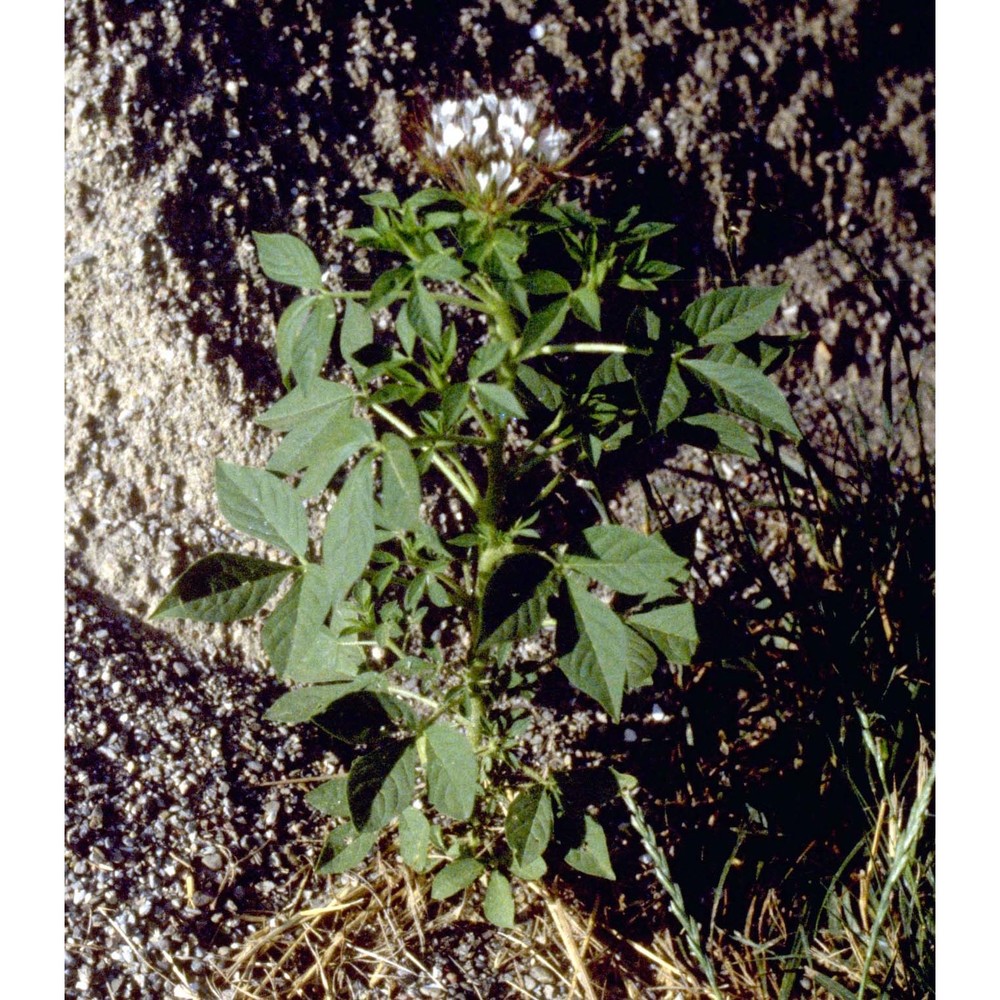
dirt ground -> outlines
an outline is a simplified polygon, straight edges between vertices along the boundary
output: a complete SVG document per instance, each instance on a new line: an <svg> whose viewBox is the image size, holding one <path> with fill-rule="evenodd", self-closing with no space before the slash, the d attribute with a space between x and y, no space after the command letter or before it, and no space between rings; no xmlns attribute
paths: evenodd
<svg viewBox="0 0 1000 1000"><path fill-rule="evenodd" d="M263 465L271 442L250 420L280 389L272 333L285 297L256 267L250 231L295 231L348 280L366 265L344 257L335 230L362 220L360 196L375 185L417 186L400 145L400 117L415 93L438 97L474 82L541 93L568 129L596 122L627 129L614 172L585 186L592 203L612 211L641 203L645 216L677 223L669 258L685 267L687 298L722 281L791 283L777 330L808 335L784 382L803 427L820 430L831 405L855 406L877 436L885 357L905 342L925 384L933 386L934 144L933 7L896 0L674 0L670 2L481 0L467 5L289 0L66 0L66 533L68 632L67 722L83 728L97 700L135 710L124 692L106 692L107 644L132 635L127 662L181 712L195 702L199 738L211 743L215 712L227 717L217 765L233 779L243 772L223 758L248 739L268 778L267 734L249 718L267 681L253 627L145 626L141 621L178 571L209 550L247 546L222 520L214 504L212 470L216 459ZM67 996L159 996L156 975L143 986L111 929L89 931L95 910L133 911L132 932L141 943L151 932L132 882L99 899L88 888L95 802L116 813L141 849L146 829L124 804L135 785L95 773L126 767L125 741L97 767L101 738L68 736L68 939L72 942ZM189 913L179 903L159 923L187 920L204 955L224 944L239 898L209 935L208 897ZM149 666L159 656L215 678L209 691ZM208 815L197 817L201 839L210 835ZM267 811L263 793L246 808Z"/></svg>

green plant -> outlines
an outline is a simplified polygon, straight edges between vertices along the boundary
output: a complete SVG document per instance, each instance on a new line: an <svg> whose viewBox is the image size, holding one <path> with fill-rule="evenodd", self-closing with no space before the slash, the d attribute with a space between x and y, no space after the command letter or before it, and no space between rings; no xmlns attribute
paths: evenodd
<svg viewBox="0 0 1000 1000"><path fill-rule="evenodd" d="M515 920L510 877L540 878L558 843L565 863L597 877L614 878L605 832L593 813L615 783L581 782L529 766L521 746L541 665L523 657L523 640L554 636L554 658L568 682L618 720L626 694L650 683L658 662L688 663L698 642L693 605L683 595L689 564L661 537L614 522L592 480L608 452L634 453L659 435L698 434L720 450L745 450L748 434L737 417L796 440L800 436L786 401L767 376L786 348L758 335L784 295L784 287L720 289L700 297L673 323L658 314L657 291L678 268L654 257L649 247L673 227L639 220L637 207L613 222L557 199L559 181L586 145L543 118L532 102L488 94L436 105L418 131L419 157L448 188L427 188L402 201L386 190L365 196L372 223L344 234L386 263L367 291L328 287L312 250L291 234L254 234L261 266L267 277L302 290L279 317L276 356L287 393L257 419L282 437L264 470L219 462L215 479L220 510L232 525L287 555L282 561L231 553L209 554L181 574L152 617L229 621L254 616L289 583L262 628L262 643L279 678L295 685L270 708L268 719L287 724L310 721L357 753L349 770L309 793L310 803L338 821L321 854L319 871L341 873L364 860L384 828L396 822L400 856L417 872L434 872L432 896L444 900L485 877L484 914L501 927ZM464 503L463 524L437 530L426 515L445 488ZM311 542L307 508L325 517L321 538ZM340 381L324 375L341 362L351 372ZM381 314L392 320L384 333L372 320Z"/></svg>

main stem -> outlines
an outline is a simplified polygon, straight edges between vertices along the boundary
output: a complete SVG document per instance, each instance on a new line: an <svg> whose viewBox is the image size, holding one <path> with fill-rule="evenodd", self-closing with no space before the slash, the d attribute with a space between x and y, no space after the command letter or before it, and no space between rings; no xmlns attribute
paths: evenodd
<svg viewBox="0 0 1000 1000"><path fill-rule="evenodd" d="M469 738L476 751L481 748L486 707L483 687L486 672L492 660L492 655L479 649L485 588L491 573L505 550L499 517L507 475L504 459L505 427L501 421L494 422L484 414L479 418L486 440L487 486L476 511L484 537L479 553L476 576L473 627L472 632L473 656L469 664L467 713L469 722ZM490 322L490 336L513 345L519 335L516 323L506 304L497 296L498 303ZM497 373L497 383L509 389L513 383L513 373L505 364Z"/></svg>

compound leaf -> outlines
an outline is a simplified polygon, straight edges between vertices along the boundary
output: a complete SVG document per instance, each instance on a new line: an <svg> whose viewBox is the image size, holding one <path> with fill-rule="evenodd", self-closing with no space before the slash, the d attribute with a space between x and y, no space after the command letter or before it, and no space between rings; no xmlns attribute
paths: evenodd
<svg viewBox="0 0 1000 1000"><path fill-rule="evenodd" d="M280 317L276 333L276 350L280 371L286 386L290 381L291 375L298 384L307 383L317 377L325 365L329 351L335 324L334 306L326 296L310 296L296 299L285 309Z"/></svg>
<svg viewBox="0 0 1000 1000"><path fill-rule="evenodd" d="M420 478L418 470L409 447L400 436L388 432L382 438L382 474L381 495L382 523L391 530L406 531L415 529L420 522L421 494Z"/></svg>
<svg viewBox="0 0 1000 1000"><path fill-rule="evenodd" d="M303 558L308 544L308 522L301 501L288 484L266 471L219 461L216 465L216 492L221 512L234 527L270 544Z"/></svg>
<svg viewBox="0 0 1000 1000"><path fill-rule="evenodd" d="M567 851L565 858L567 864L585 874L614 881L616 876L610 861L605 834L600 824L592 816L586 815L583 817L584 829L582 841Z"/></svg>
<svg viewBox="0 0 1000 1000"><path fill-rule="evenodd" d="M374 846L377 838L377 832L359 831L349 822L338 827L329 834L317 862L317 873L323 875L333 875L345 873L363 862Z"/></svg>
<svg viewBox="0 0 1000 1000"><path fill-rule="evenodd" d="M311 249L300 239L290 234L269 234L254 232L253 237L256 247L261 268L267 277L275 281L301 288L313 290L322 290L322 270Z"/></svg>
<svg viewBox="0 0 1000 1000"><path fill-rule="evenodd" d="M616 722L620 716L622 699L626 684L626 672L625 659L628 646L628 629L616 613L597 597L590 593L580 579L571 576L566 583L573 614L572 622L560 621L557 638L562 652L559 658L558 665L572 685L600 703Z"/></svg>
<svg viewBox="0 0 1000 1000"><path fill-rule="evenodd" d="M800 440L801 434L795 422L786 398L768 377L755 368L739 366L710 361L705 359L695 360L684 358L681 363L709 388L721 406L756 423L762 427L784 433L794 441Z"/></svg>
<svg viewBox="0 0 1000 1000"><path fill-rule="evenodd" d="M488 886L483 900L483 912L487 919L497 927L509 929L513 928L515 911L513 895L509 881L502 872L495 870L490 874Z"/></svg>
<svg viewBox="0 0 1000 1000"><path fill-rule="evenodd" d="M540 784L534 784L519 792L509 807L505 822L506 838L519 866L528 866L542 856L552 836L554 820L551 798L547 790Z"/></svg>
<svg viewBox="0 0 1000 1000"><path fill-rule="evenodd" d="M478 879L485 869L482 863L471 857L464 857L451 862L438 872L432 882L431 895L434 900L440 901L448 898L469 887Z"/></svg>
<svg viewBox="0 0 1000 1000"><path fill-rule="evenodd" d="M253 617L277 590L285 578L293 571L292 567L250 556L226 553L214 553L194 563L178 578L150 616L151 621L175 618L215 622L228 622Z"/></svg>
<svg viewBox="0 0 1000 1000"><path fill-rule="evenodd" d="M584 531L584 537L594 556L569 556L565 563L571 568L585 574L617 592L632 595L657 594L670 585L669 581L683 581L687 576L687 561L672 551L658 535L645 535L623 525L593 525Z"/></svg>
<svg viewBox="0 0 1000 1000"><path fill-rule="evenodd" d="M350 814L347 799L347 775L340 775L311 790L306 796L306 801L315 809L331 817L344 819L349 818Z"/></svg>
<svg viewBox="0 0 1000 1000"><path fill-rule="evenodd" d="M492 573L486 584L483 601L481 645L491 645L530 637L540 629L547 612L549 598L554 594L557 587L551 564L539 556L528 553L518 553L502 561Z"/></svg>
<svg viewBox="0 0 1000 1000"><path fill-rule="evenodd" d="M262 643L278 679L286 677L290 667L303 661L311 654L324 621L331 609L333 599L332 582L329 572L321 565L309 564L270 615L262 630Z"/></svg>
<svg viewBox="0 0 1000 1000"><path fill-rule="evenodd" d="M415 871L422 872L427 870L431 833L431 826L424 813L412 806L408 806L400 814L398 831L400 855L405 864Z"/></svg>
<svg viewBox="0 0 1000 1000"><path fill-rule="evenodd" d="M680 664L690 663L698 644L698 639L693 606L689 601L668 605L649 611L633 615L629 619L629 624L661 651L668 661Z"/></svg>
<svg viewBox="0 0 1000 1000"><path fill-rule="evenodd" d="M784 285L769 287L735 287L715 290L701 297L687 307L681 315L682 322L697 335L702 344L736 343L755 333L773 316L789 286Z"/></svg>
<svg viewBox="0 0 1000 1000"><path fill-rule="evenodd" d="M412 739L395 739L385 741L377 748L355 759L348 774L348 800L354 825L360 830L378 831L398 815L403 808L412 803L415 781L416 750Z"/></svg>
<svg viewBox="0 0 1000 1000"><path fill-rule="evenodd" d="M375 510L371 461L365 455L348 476L327 518L323 541L323 564L333 572L335 597L345 595L366 569L375 545Z"/></svg>
<svg viewBox="0 0 1000 1000"><path fill-rule="evenodd" d="M436 722L425 731L426 769L429 801L438 812L457 820L467 820L471 816L479 790L478 781L478 763L476 755L467 736L446 723Z"/></svg>

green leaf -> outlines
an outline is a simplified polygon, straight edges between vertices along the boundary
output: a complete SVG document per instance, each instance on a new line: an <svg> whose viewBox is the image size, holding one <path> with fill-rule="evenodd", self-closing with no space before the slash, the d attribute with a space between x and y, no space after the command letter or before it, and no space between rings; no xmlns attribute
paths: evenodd
<svg viewBox="0 0 1000 1000"><path fill-rule="evenodd" d="M409 318L408 311L408 303L404 303L398 310L394 325L396 333L404 352L408 357L412 357L415 349L417 338L417 332Z"/></svg>
<svg viewBox="0 0 1000 1000"><path fill-rule="evenodd" d="M478 761L467 736L445 723L437 722L425 730L426 770L429 801L438 812L457 820L467 820L471 816L479 790L478 781Z"/></svg>
<svg viewBox="0 0 1000 1000"><path fill-rule="evenodd" d="M291 234L267 234L254 232L253 237L256 247L261 268L267 277L275 281L301 288L316 290L323 290L321 268L310 248L301 240Z"/></svg>
<svg viewBox="0 0 1000 1000"><path fill-rule="evenodd" d="M298 385L267 409L265 413L255 418L255 422L272 430L283 432L288 432L299 426L311 424L318 417L327 417L332 413L349 412L353 405L354 394L350 388L342 384L318 378L304 384Z"/></svg>
<svg viewBox="0 0 1000 1000"><path fill-rule="evenodd" d="M352 824L347 823L338 827L329 834L317 862L317 873L323 875L335 875L344 873L361 864L373 848L377 838L377 832L362 831L358 832Z"/></svg>
<svg viewBox="0 0 1000 1000"><path fill-rule="evenodd" d="M317 377L326 364L335 324L334 308L331 300L323 295L295 299L283 312L279 320L276 335L276 352L283 380L288 384L292 375L297 383L307 383Z"/></svg>
<svg viewBox="0 0 1000 1000"><path fill-rule="evenodd" d="M299 499L311 499L325 490L338 470L361 450L376 441L370 421L351 416L345 408L314 417L310 422L294 428L276 448L268 463L268 469L287 475L303 472L295 490Z"/></svg>
<svg viewBox="0 0 1000 1000"><path fill-rule="evenodd" d="M755 333L772 317L790 286L786 284L774 287L736 287L715 290L698 299L686 308L681 316L682 322L697 335L703 345L739 342Z"/></svg>
<svg viewBox="0 0 1000 1000"><path fill-rule="evenodd" d="M541 784L534 784L519 792L508 809L505 824L506 839L519 865L526 866L542 856L552 836L554 816L551 798L547 790Z"/></svg>
<svg viewBox="0 0 1000 1000"><path fill-rule="evenodd" d="M443 430L449 429L458 426L463 419L470 396L470 388L469 383L450 384L442 394L441 412L442 416Z"/></svg>
<svg viewBox="0 0 1000 1000"><path fill-rule="evenodd" d="M468 273L468 269L452 255L447 253L432 253L415 264L415 274L419 277L424 277L439 281L450 281L459 280Z"/></svg>
<svg viewBox="0 0 1000 1000"><path fill-rule="evenodd" d="M654 432L664 430L683 413L689 401L690 393L681 375L676 356L670 358L665 376L658 360L644 357L631 358L626 364L626 370L630 372L643 413Z"/></svg>
<svg viewBox="0 0 1000 1000"><path fill-rule="evenodd" d="M568 299L562 298L554 301L541 310L533 314L525 324L522 336L521 357L526 357L551 341L558 335L565 321L569 308Z"/></svg>
<svg viewBox="0 0 1000 1000"><path fill-rule="evenodd" d="M635 595L659 595L671 580L684 581L687 577L687 560L672 551L659 535L645 535L623 525L594 525L582 533L594 557L568 556L565 561L567 566L582 573L620 593Z"/></svg>
<svg viewBox="0 0 1000 1000"><path fill-rule="evenodd" d="M361 691L365 691L382 683L380 675L369 672L353 680L340 683L322 684L295 688L282 695L265 713L266 720L279 724L291 725L308 721L323 713L338 701Z"/></svg>
<svg viewBox="0 0 1000 1000"><path fill-rule="evenodd" d="M420 522L421 501L422 497L419 472L409 447L401 437L392 433L388 433L382 436L382 477L381 492L382 524L395 531L405 531L414 530Z"/></svg>
<svg viewBox="0 0 1000 1000"><path fill-rule="evenodd" d="M537 633L546 617L549 598L555 593L558 585L549 562L541 557L530 553L517 553L503 560L495 569L486 582L483 599L480 645L485 646L527 638Z"/></svg>
<svg viewBox="0 0 1000 1000"><path fill-rule="evenodd" d="M432 899L439 901L449 898L472 885L481 875L485 870L484 865L472 857L464 857L451 862L439 871L435 876L432 883L431 892Z"/></svg>
<svg viewBox="0 0 1000 1000"><path fill-rule="evenodd" d="M626 691L634 691L651 684L658 660L656 650L633 629L628 629L628 646L626 652Z"/></svg>
<svg viewBox="0 0 1000 1000"><path fill-rule="evenodd" d="M412 269L405 264L382 273L372 285L367 304L368 313L374 313L392 303L411 280L412 276Z"/></svg>
<svg viewBox="0 0 1000 1000"><path fill-rule="evenodd" d="M626 683L625 652L628 645L628 630L617 614L595 596L577 579L570 577L566 583L573 614L572 622L560 621L557 636L561 654L557 663L572 685L600 703L616 722L620 717L622 699Z"/></svg>
<svg viewBox="0 0 1000 1000"><path fill-rule="evenodd" d="M508 345L500 340L490 339L476 350L470 359L467 370L468 376L471 380L479 379L495 370L506 358L508 351Z"/></svg>
<svg viewBox="0 0 1000 1000"><path fill-rule="evenodd" d="M329 573L322 565L309 564L268 618L261 632L262 643L277 677L285 677L291 665L299 663L312 653L325 618L330 612L333 600L332 581Z"/></svg>
<svg viewBox="0 0 1000 1000"><path fill-rule="evenodd" d="M515 914L514 900L509 880L499 870L494 870L490 875L489 881L483 904L484 914L489 921L497 927L509 929L513 928L515 924L514 918Z"/></svg>
<svg viewBox="0 0 1000 1000"><path fill-rule="evenodd" d="M671 231L676 227L672 224L668 224L657 222L645 222L637 225L627 232L619 242L625 244L636 242L647 241Z"/></svg>
<svg viewBox="0 0 1000 1000"><path fill-rule="evenodd" d="M453 228L461 221L462 215L460 212L445 210L441 211L428 212L423 219L426 229L435 230L446 227Z"/></svg>
<svg viewBox="0 0 1000 1000"><path fill-rule="evenodd" d="M438 204L442 202L454 202L458 200L455 194L444 189L433 188L423 188L412 195L403 203L403 208L415 212L434 204Z"/></svg>
<svg viewBox="0 0 1000 1000"><path fill-rule="evenodd" d="M282 678L287 681L302 683L316 683L354 679L364 659L363 647L352 637L342 638L327 626L321 626L313 632L306 642L300 643L294 656L290 656Z"/></svg>
<svg viewBox="0 0 1000 1000"><path fill-rule="evenodd" d="M781 432L794 441L801 440L801 435L785 397L769 378L757 370L705 360L690 360L685 358L680 362L709 388L719 404L737 414L751 420L764 428Z"/></svg>
<svg viewBox="0 0 1000 1000"><path fill-rule="evenodd" d="M735 454L755 460L759 457L754 439L748 431L731 418L719 413L706 413L685 418L683 422L690 426L708 431L716 438L715 442L707 446L719 452Z"/></svg>
<svg viewBox="0 0 1000 1000"><path fill-rule="evenodd" d="M400 814L398 831L400 855L405 864L416 872L425 872L428 868L428 856L431 834L431 826L424 813L412 806L408 806Z"/></svg>
<svg viewBox="0 0 1000 1000"><path fill-rule="evenodd" d="M440 307L432 295L419 280L415 285L406 307L408 319L424 344L436 349L440 349L442 329L442 315Z"/></svg>
<svg viewBox="0 0 1000 1000"><path fill-rule="evenodd" d="M218 461L216 465L216 492L221 512L233 526L271 545L284 549L300 558L304 558L308 544L308 521L300 500L288 484L266 471Z"/></svg>
<svg viewBox="0 0 1000 1000"><path fill-rule="evenodd" d="M307 792L306 800L311 806L327 816L340 819L347 819L350 815L347 799L347 775L340 775Z"/></svg>
<svg viewBox="0 0 1000 1000"><path fill-rule="evenodd" d="M601 311L600 300L596 292L592 288L584 286L574 291L569 297L568 302L575 316L589 326L598 331L601 329Z"/></svg>
<svg viewBox="0 0 1000 1000"><path fill-rule="evenodd" d="M416 751L412 739L385 740L378 748L355 759L348 775L348 798L353 823L360 830L377 831L394 819L405 806L412 803L415 781Z"/></svg>
<svg viewBox="0 0 1000 1000"><path fill-rule="evenodd" d="M541 879L549 869L543 857L539 857L534 859L528 863L523 865L519 864L516 859L512 857L510 862L509 869L515 877L528 881L535 881Z"/></svg>
<svg viewBox="0 0 1000 1000"><path fill-rule="evenodd" d="M344 359L351 367L360 379L367 367L356 358L356 353L374 342L374 331L371 317L367 309L352 300L346 300L344 308L344 314L340 334L340 350Z"/></svg>
<svg viewBox="0 0 1000 1000"><path fill-rule="evenodd" d="M378 190L361 196L361 201L370 206L386 209L400 209L400 204L396 195L390 191Z"/></svg>
<svg viewBox="0 0 1000 1000"><path fill-rule="evenodd" d="M334 573L334 597L346 594L367 568L375 543L375 510L372 465L368 457L364 455L348 476L327 518L323 541L323 563Z"/></svg>
<svg viewBox="0 0 1000 1000"><path fill-rule="evenodd" d="M562 403L562 391L558 384L526 364L520 364L517 368L517 378L533 397L546 409L550 411L556 411Z"/></svg>
<svg viewBox="0 0 1000 1000"><path fill-rule="evenodd" d="M600 824L589 815L585 815L583 839L579 845L568 850L565 857L567 864L585 874L614 881L616 876L610 861L605 834Z"/></svg>
<svg viewBox="0 0 1000 1000"><path fill-rule="evenodd" d="M529 293L537 295L568 295L572 290L570 283L561 275L555 272L547 270L538 270L522 276L518 281Z"/></svg>
<svg viewBox="0 0 1000 1000"><path fill-rule="evenodd" d="M484 408L492 415L502 419L511 417L524 419L526 415L518 399L510 389L493 383L476 383L475 386L477 395Z"/></svg>
<svg viewBox="0 0 1000 1000"><path fill-rule="evenodd" d="M402 702L385 692L385 681L381 674L367 672L360 675L354 683L364 689L346 695L332 703L326 711L312 719L312 723L337 740L356 748L375 740L386 728L395 724L410 725L412 721L412 714Z"/></svg>
<svg viewBox="0 0 1000 1000"><path fill-rule="evenodd" d="M665 606L650 611L632 615L629 619L629 624L661 651L668 661L680 664L690 663L698 644L698 639L693 606L689 601Z"/></svg>
<svg viewBox="0 0 1000 1000"><path fill-rule="evenodd" d="M688 403L690 394L681 374L677 359L672 359L661 397L653 426L658 431L662 431L682 414Z"/></svg>
<svg viewBox="0 0 1000 1000"><path fill-rule="evenodd" d="M276 592L285 578L293 571L293 567L249 556L226 553L214 553L194 563L176 580L150 616L150 621L176 618L215 622L228 622L253 617Z"/></svg>

